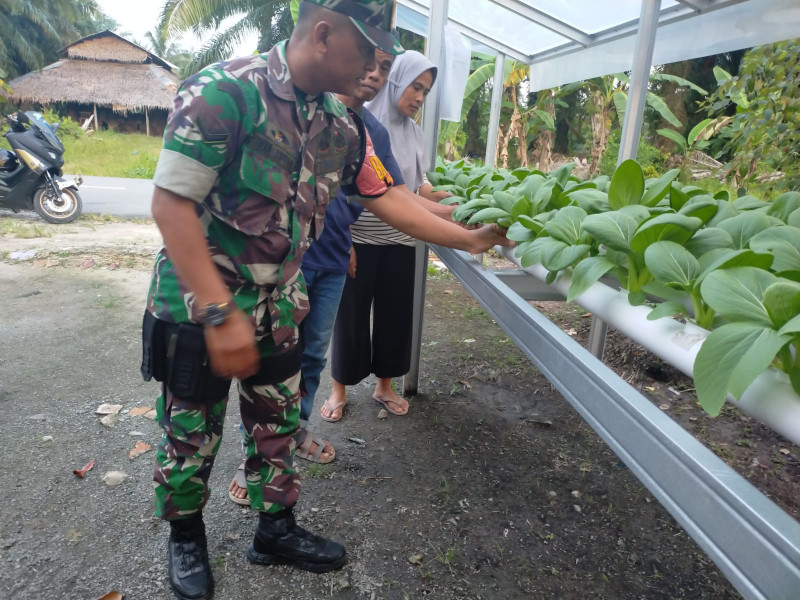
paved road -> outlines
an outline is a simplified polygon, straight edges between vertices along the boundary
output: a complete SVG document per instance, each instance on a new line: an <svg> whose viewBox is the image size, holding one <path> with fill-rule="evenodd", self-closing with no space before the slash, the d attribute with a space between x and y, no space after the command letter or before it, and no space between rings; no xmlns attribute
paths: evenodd
<svg viewBox="0 0 800 600"><path fill-rule="evenodd" d="M152 180L146 179L115 178L88 176L83 176L84 181L79 190L83 203L83 213L89 213L110 214L118 216L135 217L147 217L151 216L150 206L152 197L153 187Z"/></svg>

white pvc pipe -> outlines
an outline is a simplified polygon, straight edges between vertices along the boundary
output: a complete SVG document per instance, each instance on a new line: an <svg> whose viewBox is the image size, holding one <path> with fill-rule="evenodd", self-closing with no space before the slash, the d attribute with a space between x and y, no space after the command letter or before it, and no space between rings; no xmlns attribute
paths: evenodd
<svg viewBox="0 0 800 600"><path fill-rule="evenodd" d="M681 323L671 318L663 318L651 321L646 318L652 309L647 306L634 306L629 304L626 290L616 290L598 281L574 300L581 306L689 377L693 377L693 366L698 352L709 332L692 323ZM793 443L800 445L800 397L794 391L785 374L774 369L768 369L757 377L738 400L728 394L727 400L762 422ZM550 285L566 298L571 281L570 273L561 272L554 282ZM538 264L522 270L544 282L548 273L545 268ZM494 247L498 253L522 268L512 248Z"/></svg>

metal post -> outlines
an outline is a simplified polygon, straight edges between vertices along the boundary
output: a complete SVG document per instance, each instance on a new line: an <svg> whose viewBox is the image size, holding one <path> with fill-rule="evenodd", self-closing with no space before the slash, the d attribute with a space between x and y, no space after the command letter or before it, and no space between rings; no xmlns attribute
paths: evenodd
<svg viewBox="0 0 800 600"><path fill-rule="evenodd" d="M403 393L408 394L416 394L419 386L419 369L421 353L421 342L424 313L428 255L428 246L422 242L417 242L416 246L411 355L410 369L403 379ZM448 0L439 0L431 3L426 50L427 57L439 67L439 80L443 79L442 74L444 47L444 29L447 22L448 8ZM426 99L423 115L422 124L425 148L428 148L431 162L428 166L429 170L434 167L437 153L439 118L439 101L442 83L433 86Z"/></svg>
<svg viewBox="0 0 800 600"><path fill-rule="evenodd" d="M493 79L490 113L485 154L485 165L495 166L497 144L504 78L505 54L498 52L496 56L495 69Z"/></svg>
<svg viewBox="0 0 800 600"><path fill-rule="evenodd" d="M661 0L642 0L641 10L629 88L618 157L618 164L630 158L636 157L641 131L655 39L657 31ZM608 324L593 316L587 347L593 355L602 361Z"/></svg>
<svg viewBox="0 0 800 600"><path fill-rule="evenodd" d="M150 134L150 130L149 117L148 109L149 108L145 107L145 111L146 129L146 134L149 138Z"/></svg>

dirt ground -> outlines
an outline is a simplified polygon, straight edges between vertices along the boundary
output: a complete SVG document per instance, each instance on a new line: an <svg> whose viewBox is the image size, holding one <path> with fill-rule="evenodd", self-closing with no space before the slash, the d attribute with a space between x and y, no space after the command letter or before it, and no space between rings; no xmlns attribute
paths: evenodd
<svg viewBox="0 0 800 600"><path fill-rule="evenodd" d="M304 489L296 511L302 525L346 544L350 563L338 572L319 576L283 567L256 567L243 558L257 515L228 501L226 488L240 458L236 401L231 402L205 517L218 600L275 598L434 599L589 598L622 599L739 599L720 572L452 277L440 274L428 286L420 396L412 398L409 416L380 419L368 382L352 388L342 422L330 425L313 416L312 426L335 446L338 458L328 466L299 464ZM152 451L128 458L137 441L156 448L161 434L156 424L140 412L153 406L157 385L140 381L139 328L150 265L160 240L152 223L86 222L34 231L23 216L5 220L0 246L0 422L8 454L0 476L0 599L93 599L117 589L129 600L171 599L164 561L168 528L152 515ZM697 406L689 381L612 331L605 361L797 519L800 515L800 450L731 407L712 420ZM589 321L579 307L553 303L534 304L580 341L588 335ZM107 428L94 412L101 403L122 404L117 424ZM107 486L101 478L112 470L127 474L119 485ZM71 472L92 460L95 466L82 480ZM331 388L326 371L316 405ZM37 252L22 261L16 252Z"/></svg>

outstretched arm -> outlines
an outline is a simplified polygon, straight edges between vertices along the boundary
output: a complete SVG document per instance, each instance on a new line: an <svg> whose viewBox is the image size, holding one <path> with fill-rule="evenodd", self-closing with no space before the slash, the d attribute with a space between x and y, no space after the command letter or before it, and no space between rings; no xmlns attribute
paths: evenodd
<svg viewBox="0 0 800 600"><path fill-rule="evenodd" d="M404 233L420 240L463 250L476 254L483 252L496 245L509 246L514 244L505 237L506 230L494 225L486 226L473 230L467 230L451 222L444 221L422 207L406 187L391 188L382 196L363 205L385 222Z"/></svg>

